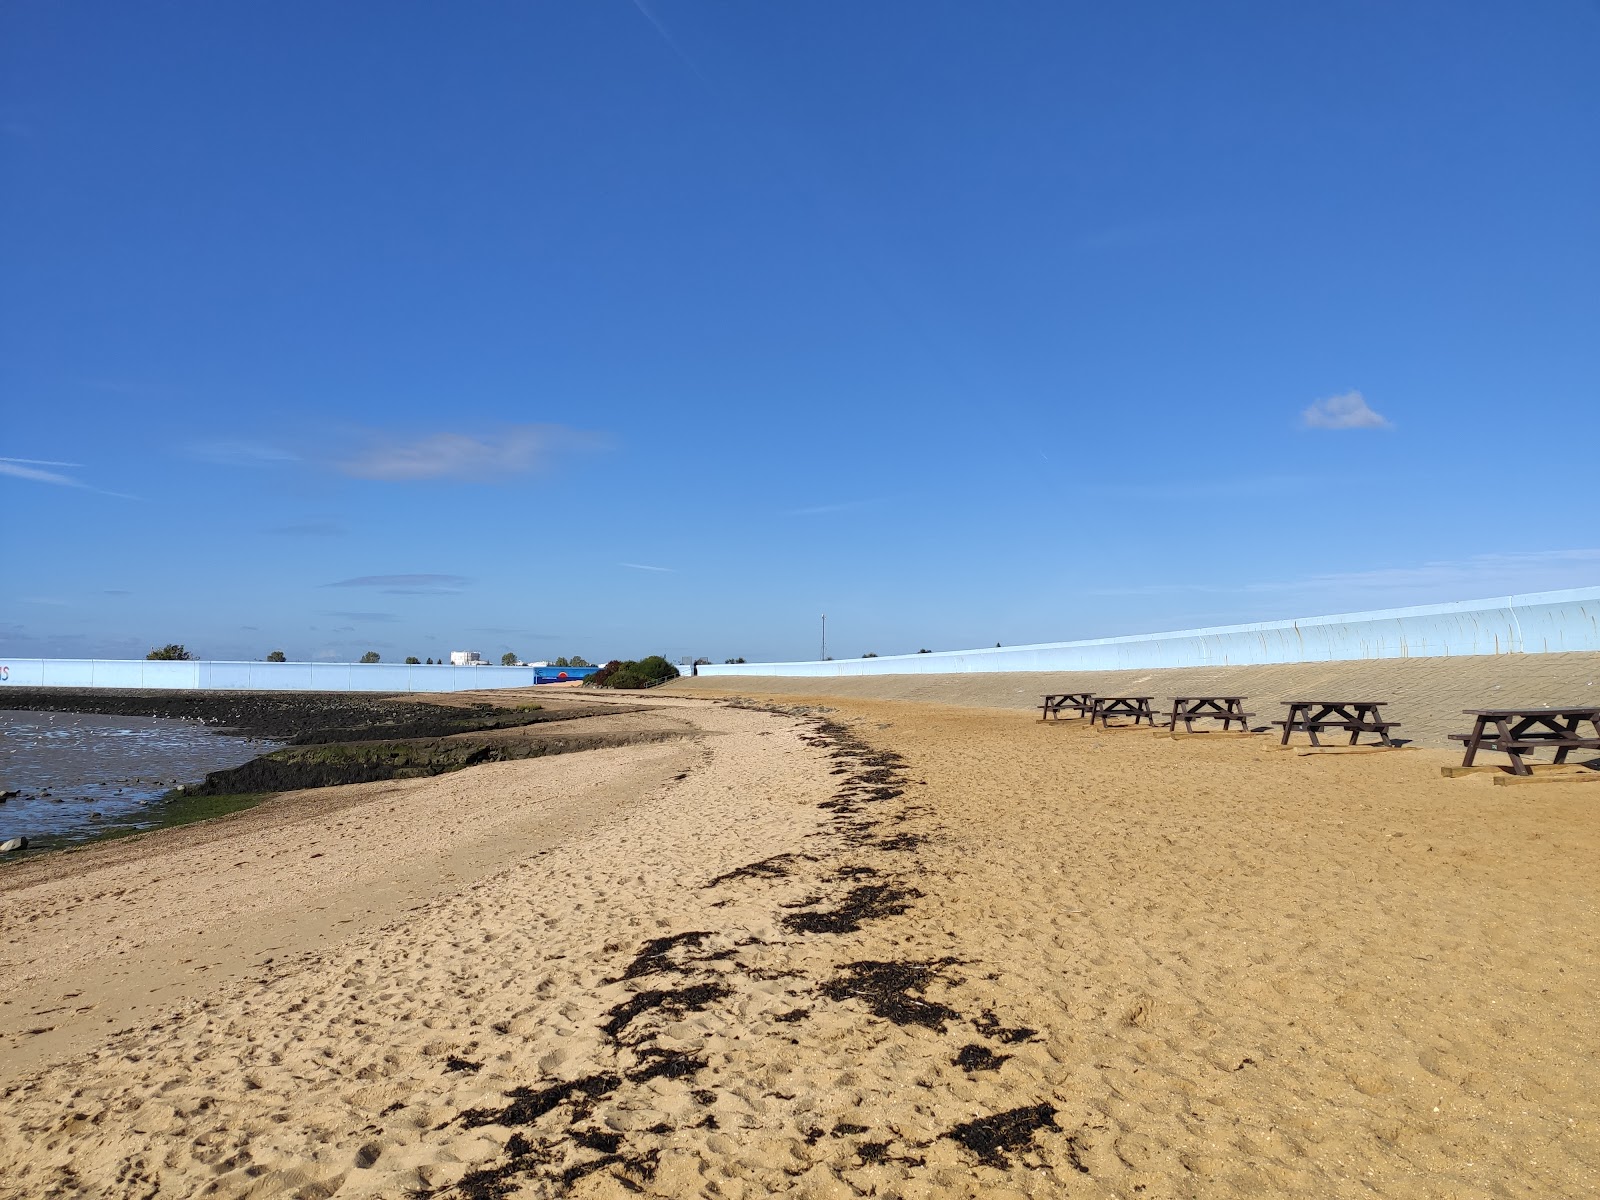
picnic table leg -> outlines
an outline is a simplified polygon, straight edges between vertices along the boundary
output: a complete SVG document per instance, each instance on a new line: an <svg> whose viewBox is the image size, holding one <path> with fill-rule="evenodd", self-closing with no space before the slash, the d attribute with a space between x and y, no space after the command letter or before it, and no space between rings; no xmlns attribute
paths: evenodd
<svg viewBox="0 0 1600 1200"><path fill-rule="evenodd" d="M1298 707L1291 704L1287 718L1284 723L1283 732L1280 745L1287 745L1289 740Z"/></svg>
<svg viewBox="0 0 1600 1200"><path fill-rule="evenodd" d="M1475 718L1475 725L1466 744L1462 767L1470 767L1474 765L1475 756L1478 751L1483 734L1486 719L1482 715Z"/></svg>
<svg viewBox="0 0 1600 1200"><path fill-rule="evenodd" d="M1377 726L1382 745L1392 748L1394 744L1390 736L1379 711L1375 708L1372 712L1372 721Z"/></svg>
<svg viewBox="0 0 1600 1200"><path fill-rule="evenodd" d="M1505 719L1497 718L1496 723L1501 740L1501 744L1512 761L1512 770L1515 775L1527 776L1532 774L1531 770L1523 760L1521 755L1513 744L1513 735L1508 727Z"/></svg>
<svg viewBox="0 0 1600 1200"><path fill-rule="evenodd" d="M1568 737L1577 737L1578 718L1574 717L1569 717L1566 722L1563 731ZM1557 749L1554 760L1556 764L1564 764L1572 747L1564 745ZM1559 717L1556 723L1561 724Z"/></svg>
<svg viewBox="0 0 1600 1200"><path fill-rule="evenodd" d="M1350 731L1349 740L1347 744L1353 746L1357 744L1362 729L1359 727L1363 724L1363 719L1355 715L1351 715L1346 718L1351 722L1353 727ZM1358 707L1355 711L1359 712L1364 711Z"/></svg>

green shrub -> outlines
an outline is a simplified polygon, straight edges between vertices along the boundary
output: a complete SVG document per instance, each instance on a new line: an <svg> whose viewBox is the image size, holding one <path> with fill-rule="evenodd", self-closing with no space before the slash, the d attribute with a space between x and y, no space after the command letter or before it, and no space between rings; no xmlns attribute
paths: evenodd
<svg viewBox="0 0 1600 1200"><path fill-rule="evenodd" d="M362 655L358 662L365 664L375 664L380 662L380 655L375 651L370 650Z"/></svg>
<svg viewBox="0 0 1600 1200"><path fill-rule="evenodd" d="M266 655L266 661L269 662L281 663L286 661L285 651L279 650L275 650Z"/></svg>
<svg viewBox="0 0 1600 1200"><path fill-rule="evenodd" d="M415 656L407 656L405 660L405 665L422 665L419 659Z"/></svg>
<svg viewBox="0 0 1600 1200"><path fill-rule="evenodd" d="M188 652L182 644L169 644L157 649L152 649L145 658L152 661L185 661L192 660L194 656Z"/></svg>
<svg viewBox="0 0 1600 1200"><path fill-rule="evenodd" d="M610 661L586 682L592 685L628 690L644 689L677 677L681 674L676 667L661 656L657 655L636 661Z"/></svg>

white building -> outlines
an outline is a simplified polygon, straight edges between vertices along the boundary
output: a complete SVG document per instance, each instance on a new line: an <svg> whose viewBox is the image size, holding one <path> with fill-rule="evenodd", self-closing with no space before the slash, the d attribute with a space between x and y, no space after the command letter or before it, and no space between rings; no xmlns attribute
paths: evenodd
<svg viewBox="0 0 1600 1200"><path fill-rule="evenodd" d="M483 665L484 661L479 652L464 650L452 650L450 654L450 664L454 666Z"/></svg>

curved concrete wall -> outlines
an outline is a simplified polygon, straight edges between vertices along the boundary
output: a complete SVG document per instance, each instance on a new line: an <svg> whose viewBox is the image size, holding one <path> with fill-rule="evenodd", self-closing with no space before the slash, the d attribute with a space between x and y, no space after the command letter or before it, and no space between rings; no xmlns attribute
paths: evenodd
<svg viewBox="0 0 1600 1200"><path fill-rule="evenodd" d="M537 668L522 667L380 664L114 660L0 659L0 686L173 689L319 691L442 692L535 686Z"/></svg>
<svg viewBox="0 0 1600 1200"><path fill-rule="evenodd" d="M1034 645L828 661L710 665L697 669L704 676L837 676L977 672L1063 672L1249 665L1398 658L1600 650L1600 587L1474 601L1155 634Z"/></svg>

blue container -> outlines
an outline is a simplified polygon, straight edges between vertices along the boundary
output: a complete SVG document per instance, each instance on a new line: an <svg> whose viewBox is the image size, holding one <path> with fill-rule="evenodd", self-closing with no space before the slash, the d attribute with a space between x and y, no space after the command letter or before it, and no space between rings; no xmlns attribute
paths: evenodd
<svg viewBox="0 0 1600 1200"><path fill-rule="evenodd" d="M597 671L599 667L534 667L535 684L544 684L586 679Z"/></svg>

